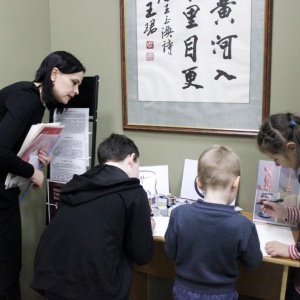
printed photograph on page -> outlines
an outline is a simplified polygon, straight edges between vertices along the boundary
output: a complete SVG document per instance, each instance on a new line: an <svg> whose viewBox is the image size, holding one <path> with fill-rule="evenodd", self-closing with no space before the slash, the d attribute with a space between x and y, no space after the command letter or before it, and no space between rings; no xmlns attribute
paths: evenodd
<svg viewBox="0 0 300 300"><path fill-rule="evenodd" d="M280 205L291 207L299 207L299 184L294 170L278 166L277 167L273 161L260 160L259 162L257 180L253 212L253 221L264 222L293 227L297 225L287 223L283 220L278 218L274 218L266 213L262 209L262 201L273 201Z"/></svg>

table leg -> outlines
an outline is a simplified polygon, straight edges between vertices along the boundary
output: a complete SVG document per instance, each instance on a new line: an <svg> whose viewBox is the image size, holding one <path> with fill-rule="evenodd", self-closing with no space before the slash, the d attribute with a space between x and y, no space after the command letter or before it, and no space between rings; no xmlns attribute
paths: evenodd
<svg viewBox="0 0 300 300"><path fill-rule="evenodd" d="M285 300L285 298L287 282L289 267L289 266L284 265L286 266L283 266L282 278L280 294L280 300Z"/></svg>

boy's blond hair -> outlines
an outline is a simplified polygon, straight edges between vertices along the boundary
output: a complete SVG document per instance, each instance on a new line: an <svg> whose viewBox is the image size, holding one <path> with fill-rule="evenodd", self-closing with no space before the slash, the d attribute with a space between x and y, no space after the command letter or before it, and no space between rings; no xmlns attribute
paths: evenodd
<svg viewBox="0 0 300 300"><path fill-rule="evenodd" d="M231 149L227 147L219 145L212 145L203 152L200 156L198 162L198 176L201 183L205 191L208 187L211 188L226 188L232 181L236 177L240 176L240 172L241 162L239 156Z"/></svg>

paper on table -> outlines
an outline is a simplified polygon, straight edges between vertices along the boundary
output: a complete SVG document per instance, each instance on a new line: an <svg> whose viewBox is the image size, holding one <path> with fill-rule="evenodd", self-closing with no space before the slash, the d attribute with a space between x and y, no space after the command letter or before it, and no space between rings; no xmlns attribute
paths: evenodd
<svg viewBox="0 0 300 300"><path fill-rule="evenodd" d="M159 166L140 166L139 169L139 177L141 184L144 188L148 195L162 194L167 195L169 194L169 184L168 165L163 165Z"/></svg>
<svg viewBox="0 0 300 300"><path fill-rule="evenodd" d="M294 243L294 240L292 232L290 227L285 227L277 225L271 224L259 223L255 223L259 238L260 242L260 247L262 252L264 256L269 256L266 252L264 248L266 243L269 241L276 241L289 245Z"/></svg>
<svg viewBox="0 0 300 300"><path fill-rule="evenodd" d="M162 216L158 217L153 217L153 220L154 218L156 224L153 232L153 236L162 237L164 237L166 231L168 226L169 221L169 217L165 217Z"/></svg>
<svg viewBox="0 0 300 300"><path fill-rule="evenodd" d="M259 238L260 242L260 247L262 252L264 256L269 256L264 249L265 245L268 241L278 241L282 243L290 245L294 243L293 235L290 227L286 227L263 223L255 223ZM168 226L169 221L169 217L158 216L160 217L153 217L156 223L153 233L153 236L164 237L166 231Z"/></svg>

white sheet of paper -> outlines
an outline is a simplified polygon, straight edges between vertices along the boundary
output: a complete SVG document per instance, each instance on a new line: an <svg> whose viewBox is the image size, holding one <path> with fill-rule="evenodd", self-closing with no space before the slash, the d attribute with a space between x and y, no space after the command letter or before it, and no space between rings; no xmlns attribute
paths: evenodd
<svg viewBox="0 0 300 300"><path fill-rule="evenodd" d="M260 223L255 223L258 234L259 237L261 250L264 256L269 256L266 252L264 248L266 243L269 241L276 241L289 245L294 244L294 240L292 232L290 227L285 227L277 225L272 224Z"/></svg>
<svg viewBox="0 0 300 300"><path fill-rule="evenodd" d="M73 175L76 174L80 175L86 172L86 163L85 159L70 159L57 157L53 157L51 161L50 170L50 178L55 181L66 182L67 182L72 179Z"/></svg>
<svg viewBox="0 0 300 300"><path fill-rule="evenodd" d="M162 165L160 166L143 166L139 167L139 178L142 186L143 186L147 193L152 195L157 194L161 194L168 195L169 193L169 183L168 166L166 165Z"/></svg>
<svg viewBox="0 0 300 300"><path fill-rule="evenodd" d="M185 159L184 163L184 167L182 181L180 196L181 198L185 198L194 200L198 200L200 198L195 189L195 180L197 176L197 168L198 162L197 160Z"/></svg>
<svg viewBox="0 0 300 300"><path fill-rule="evenodd" d="M196 189L199 189L195 185L195 181L198 174L197 175L198 164L198 160L185 159L184 163L184 167L182 179L182 183L181 188L180 197L188 199L195 200L201 199L201 196L198 194ZM234 200L231 205L235 205L236 201L237 200Z"/></svg>
<svg viewBox="0 0 300 300"><path fill-rule="evenodd" d="M65 125L63 135L60 140L60 144L64 146L63 147L65 151L69 148L77 148L77 155L74 151L67 157L72 159L79 158L86 158L85 162L87 167L89 166L89 118L89 108L69 108L62 113L57 113L55 110L53 117L55 122L61 122L61 124Z"/></svg>
<svg viewBox="0 0 300 300"><path fill-rule="evenodd" d="M153 232L153 236L162 237L164 238L165 233L167 229L169 221L169 217L159 216L157 217L153 217L153 220L154 218L156 224Z"/></svg>

